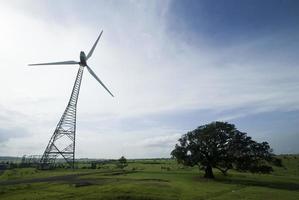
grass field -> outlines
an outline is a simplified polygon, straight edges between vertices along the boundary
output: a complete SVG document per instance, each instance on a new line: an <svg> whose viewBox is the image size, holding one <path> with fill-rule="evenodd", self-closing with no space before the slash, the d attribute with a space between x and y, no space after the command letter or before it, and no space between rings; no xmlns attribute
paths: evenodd
<svg viewBox="0 0 299 200"><path fill-rule="evenodd" d="M62 169L42 171L31 168L16 169L4 171L0 177L0 199L73 199L119 199L147 200L158 199L164 200L186 199L186 200L215 199L299 199L299 156L288 156L283 158L284 168L275 168L274 172L268 175L245 173L241 173L234 171L229 171L229 176L224 176L214 169L216 180L207 180L201 177L203 174L196 168L188 168L177 165L175 161L171 160L145 160L129 161L129 165L124 170L120 170L112 165L99 169L78 169L74 170L66 169Z"/></svg>

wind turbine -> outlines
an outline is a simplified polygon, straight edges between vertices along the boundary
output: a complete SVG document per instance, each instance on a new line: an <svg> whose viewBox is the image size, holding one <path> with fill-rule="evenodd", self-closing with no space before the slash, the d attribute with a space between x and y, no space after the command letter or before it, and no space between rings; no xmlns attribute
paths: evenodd
<svg viewBox="0 0 299 200"><path fill-rule="evenodd" d="M61 155L68 164L74 169L75 155L76 117L77 104L81 83L84 68L86 67L89 72L104 88L113 98L113 95L100 79L98 77L91 68L87 65L87 61L92 55L103 32L102 30L97 39L89 52L86 57L84 51L80 51L80 61L66 61L46 63L30 64L28 66L49 65L79 65L79 68L72 91L68 104L60 120L57 125L55 130L48 144L40 161L42 170L51 167L52 164L55 163L56 158Z"/></svg>

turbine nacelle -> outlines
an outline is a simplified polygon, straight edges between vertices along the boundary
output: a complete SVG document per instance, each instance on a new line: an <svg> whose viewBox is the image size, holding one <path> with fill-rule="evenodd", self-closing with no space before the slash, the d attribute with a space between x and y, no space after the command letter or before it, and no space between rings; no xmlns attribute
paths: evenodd
<svg viewBox="0 0 299 200"><path fill-rule="evenodd" d="M85 54L84 51L81 51L80 54L80 61L79 65L82 66L87 66L87 62L86 64L87 59Z"/></svg>

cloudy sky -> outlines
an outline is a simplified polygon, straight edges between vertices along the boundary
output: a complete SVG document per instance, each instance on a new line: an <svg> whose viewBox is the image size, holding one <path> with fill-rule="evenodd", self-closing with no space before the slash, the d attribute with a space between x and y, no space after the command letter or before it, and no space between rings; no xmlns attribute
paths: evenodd
<svg viewBox="0 0 299 200"><path fill-rule="evenodd" d="M203 124L218 120L227 121L236 125L239 130L246 132L257 141L268 141L276 153L299 153L299 22L299 2L294 0L248 0L150 1L32 1L10 1L0 0L0 60L0 156L18 156L36 154L42 154L68 101L78 68L77 66L52 66L28 67L27 63L69 60L78 60L80 50L88 52L101 30L104 32L98 46L88 63L115 95L113 99L85 70L78 104L76 153L78 157L107 158L118 158L122 155L131 158L168 157L178 138L183 134Z"/></svg>

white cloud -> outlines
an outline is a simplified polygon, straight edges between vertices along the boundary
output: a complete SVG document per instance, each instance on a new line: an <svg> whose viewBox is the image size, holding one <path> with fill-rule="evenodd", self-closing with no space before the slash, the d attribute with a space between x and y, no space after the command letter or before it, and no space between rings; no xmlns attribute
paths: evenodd
<svg viewBox="0 0 299 200"><path fill-rule="evenodd" d="M132 146L128 153L129 157L153 156L165 153L157 145L174 139L180 130L175 131L165 137L163 133L170 127L152 127L159 135L152 138L151 131L141 131L142 138L135 131L115 130L114 122L146 115L197 109L225 110L241 107L251 107L253 113L279 109L298 109L298 67L280 59L268 60L258 60L256 50L278 38L260 38L223 49L218 49L205 45L189 45L174 34L169 34L167 26L169 2L133 2L125 4L101 3L93 5L89 13L76 12L81 5L71 5L73 12L65 9L66 5L57 3L55 10L50 3L26 1L27 4L0 2L0 23L3 28L0 34L0 55L1 63L0 86L1 96L0 100L1 110L17 111L23 117L15 117L10 111L4 115L12 119L8 122L0 118L1 127L17 122L19 127L30 133L30 138L14 138L9 141L27 145L23 147L17 145L1 149L2 154L16 155L23 151L34 154L41 153L67 103L75 77L77 68L65 67L27 67L27 63L78 59L80 50L88 51L100 30L104 28L104 34L89 64L116 96L113 100L86 71L84 73L78 107L78 139L88 132L88 139L78 143L78 155L85 157L116 157L122 153L119 143L128 144L131 140L143 147L135 151ZM85 126L87 121L98 122L93 128ZM144 146L151 146L153 151L150 155ZM129 150L130 144L121 148ZM100 13L94 8L101 6ZM96 148L100 153L94 153ZM35 142L39 138L42 142Z"/></svg>

